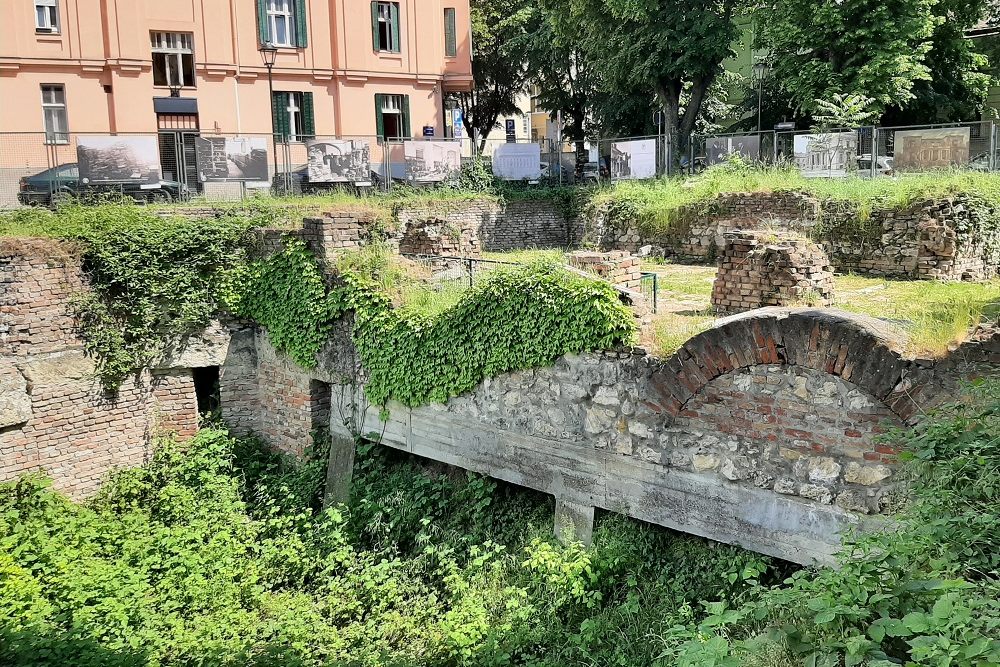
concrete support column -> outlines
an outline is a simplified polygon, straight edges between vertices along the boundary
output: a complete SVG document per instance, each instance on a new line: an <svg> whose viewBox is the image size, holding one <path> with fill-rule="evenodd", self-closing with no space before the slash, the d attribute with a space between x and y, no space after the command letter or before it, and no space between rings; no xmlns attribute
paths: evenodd
<svg viewBox="0 0 1000 667"><path fill-rule="evenodd" d="M595 511L594 506L582 505L556 496L555 517L555 535L562 543L567 544L574 542L580 542L587 546L592 543Z"/></svg>
<svg viewBox="0 0 1000 667"><path fill-rule="evenodd" d="M324 507L328 507L338 504L347 504L350 497L356 442L353 437L340 434L331 434L331 444L325 488Z"/></svg>

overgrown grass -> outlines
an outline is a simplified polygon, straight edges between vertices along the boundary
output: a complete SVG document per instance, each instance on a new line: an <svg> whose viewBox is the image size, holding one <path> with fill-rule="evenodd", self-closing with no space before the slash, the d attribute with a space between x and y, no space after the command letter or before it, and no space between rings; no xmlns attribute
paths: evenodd
<svg viewBox="0 0 1000 667"><path fill-rule="evenodd" d="M854 176L840 179L804 178L798 170L789 166L765 167L751 167L737 163L716 166L697 176L685 179L666 179L638 182L621 182L601 188L590 197L588 207L609 209L613 218L636 222L644 233L650 236L668 231L679 222L686 207L708 202L725 193L789 192L794 191L810 194L822 201L845 202L855 207L859 220L865 220L874 209L899 210L917 201L962 193L980 198L996 206L1000 206L1000 174L955 170L908 174L893 178L882 177L873 179Z"/></svg>
<svg viewBox="0 0 1000 667"><path fill-rule="evenodd" d="M1000 280L978 283L951 283L932 281L891 280L848 275L835 277L834 307L882 319L905 338L908 353L917 356L940 356L965 339L974 327L980 323L1000 316ZM712 313L710 296L716 268L702 265L648 264L645 269L658 273L660 313L655 317L648 337L656 354L668 356L678 349L687 339L710 326L717 317Z"/></svg>

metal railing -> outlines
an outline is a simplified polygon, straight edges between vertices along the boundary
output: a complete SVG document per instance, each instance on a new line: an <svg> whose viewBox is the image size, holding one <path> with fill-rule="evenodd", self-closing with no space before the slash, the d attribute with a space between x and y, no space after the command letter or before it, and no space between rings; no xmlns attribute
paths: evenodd
<svg viewBox="0 0 1000 667"><path fill-rule="evenodd" d="M654 272L642 272L640 282L640 291L651 307L653 314L656 314L658 310L658 274Z"/></svg>

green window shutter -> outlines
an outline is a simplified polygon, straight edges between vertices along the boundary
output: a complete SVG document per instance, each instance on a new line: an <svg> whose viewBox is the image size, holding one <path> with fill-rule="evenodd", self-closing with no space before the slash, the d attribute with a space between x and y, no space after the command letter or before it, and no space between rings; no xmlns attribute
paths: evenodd
<svg viewBox="0 0 1000 667"><path fill-rule="evenodd" d="M263 45L270 41L267 9L266 4L267 0L256 0L257 7L259 38L260 44Z"/></svg>
<svg viewBox="0 0 1000 667"><path fill-rule="evenodd" d="M296 24L296 46L301 48L308 47L308 41L307 0L296 0L294 4L294 9Z"/></svg>
<svg viewBox="0 0 1000 667"><path fill-rule="evenodd" d="M372 24L373 48L375 51L379 51L379 42L378 9L378 2L374 0L371 4Z"/></svg>
<svg viewBox="0 0 1000 667"><path fill-rule="evenodd" d="M400 52L401 50L399 22L399 2L391 2L390 7L391 25L393 52Z"/></svg>
<svg viewBox="0 0 1000 667"><path fill-rule="evenodd" d="M457 56L456 12L455 8L444 8L444 15L445 43L445 55L449 57L453 57Z"/></svg>
<svg viewBox="0 0 1000 667"><path fill-rule="evenodd" d="M375 94L375 106L376 132L377 136L384 139L385 134L383 112L385 100L385 96L381 94Z"/></svg>
<svg viewBox="0 0 1000 667"><path fill-rule="evenodd" d="M309 138L315 138L315 126L314 103L313 93L306 92L302 94L302 105L303 133Z"/></svg>
<svg viewBox="0 0 1000 667"><path fill-rule="evenodd" d="M411 138L410 113L409 95L404 95L402 98L401 108L402 112L403 138Z"/></svg>
<svg viewBox="0 0 1000 667"><path fill-rule="evenodd" d="M284 141L286 137L290 134L290 124L287 110L289 105L289 94L285 92L275 92L272 99L273 128L273 132L280 141Z"/></svg>

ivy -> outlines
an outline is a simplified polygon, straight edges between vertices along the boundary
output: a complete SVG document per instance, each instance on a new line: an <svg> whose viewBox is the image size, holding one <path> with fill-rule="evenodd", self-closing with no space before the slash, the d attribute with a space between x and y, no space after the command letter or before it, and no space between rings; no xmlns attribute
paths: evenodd
<svg viewBox="0 0 1000 667"><path fill-rule="evenodd" d="M366 373L366 393L372 404L383 405L392 400L411 406L443 401L471 390L483 379L511 371L547 365L564 354L617 347L632 341L636 325L630 311L620 302L617 292L607 283L574 274L554 263L495 270L461 296L455 305L430 315L413 309L395 308L381 284L358 268L342 268L337 285L326 285L317 261L299 241L286 241L284 250L253 265L234 313L253 319L267 329L271 344L305 367L314 367L319 351L329 338L335 320L347 310L354 311L353 341Z"/></svg>
<svg viewBox="0 0 1000 667"><path fill-rule="evenodd" d="M344 311L344 290L329 289L317 260L302 241L286 237L283 250L267 258L252 263L245 269L237 268L228 276L233 286L234 297L228 305L234 315L255 321L266 329L272 345L306 368L314 368L317 362L316 355L329 338L335 321Z"/></svg>

